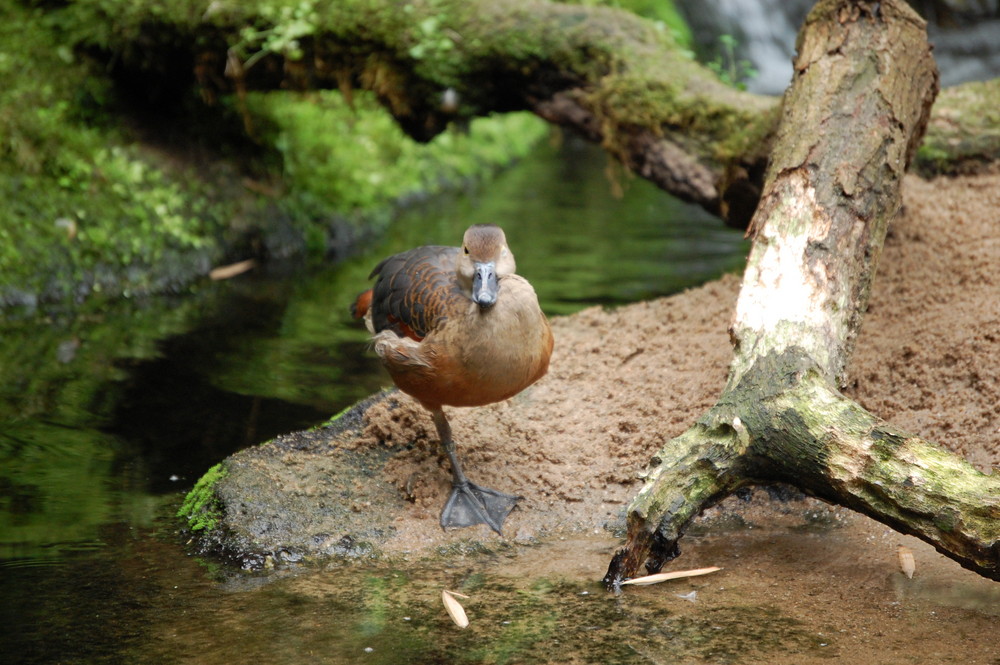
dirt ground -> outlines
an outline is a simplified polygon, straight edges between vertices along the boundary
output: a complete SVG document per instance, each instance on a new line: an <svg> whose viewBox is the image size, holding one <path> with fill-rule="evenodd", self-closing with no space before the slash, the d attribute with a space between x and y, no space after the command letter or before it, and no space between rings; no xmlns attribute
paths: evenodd
<svg viewBox="0 0 1000 665"><path fill-rule="evenodd" d="M610 310L595 307L552 322L557 342L549 373L534 386L507 402L473 409L447 409L468 477L481 484L525 496L505 525L505 537L519 542L554 532L599 529L620 519L622 507L641 486L640 474L654 452L685 429L715 401L724 384L731 352L727 329L740 284L740 276L729 276L674 296ZM926 182L910 175L904 183L904 212L890 227L867 315L849 370L851 396L871 411L902 428L960 453L985 472L1000 465L1000 222L1000 173ZM403 408L389 409L384 402L369 409L362 445L414 443L389 461L384 472L411 504L395 521L396 533L386 549L406 552L469 538L496 539L484 526L443 534L436 521L449 491L449 466L439 451L431 418L406 396Z"/></svg>

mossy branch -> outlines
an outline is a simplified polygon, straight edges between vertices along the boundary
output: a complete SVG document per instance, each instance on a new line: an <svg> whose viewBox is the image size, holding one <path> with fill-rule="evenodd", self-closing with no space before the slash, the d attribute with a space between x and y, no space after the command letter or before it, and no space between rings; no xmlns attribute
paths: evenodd
<svg viewBox="0 0 1000 665"><path fill-rule="evenodd" d="M551 122L572 129L602 145L632 171L682 199L696 203L743 229L756 208L780 110L780 100L746 93L724 85L713 71L696 63L663 27L620 10L531 0L441 0L400 4L391 0L278 0L248 4L195 0L176 7L149 0L129 3L111 0L71 4L54 12L72 44L107 53L114 68L130 70L130 85L145 81L158 91L196 87L204 100L214 102L220 95L256 89L340 89L349 100L355 87L372 90L410 136L427 142L453 122L496 112L527 109ZM1000 83L963 86L934 119L929 140L918 161L922 171L967 169L1000 156L1000 142L989 122Z"/></svg>
<svg viewBox="0 0 1000 665"><path fill-rule="evenodd" d="M295 0L247 4L195 0L165 11L161 3L101 0L83 5L72 4L56 12L72 43L105 54L116 69L129 71L130 84L145 81L161 90L196 86L209 104L225 94L256 89L300 89L337 88L349 96L353 88L371 89L409 135L423 142L432 139L454 121L497 112L529 110L554 123L570 127L602 145L635 172L671 192L745 226L756 202L778 107L777 100L745 93L724 85L713 72L695 62L666 29L622 10L526 0L412 2L404 5L388 0Z"/></svg>
<svg viewBox="0 0 1000 665"><path fill-rule="evenodd" d="M612 587L637 574L644 565L650 574L679 554L678 542L693 517L743 486L760 482L788 482L816 497L854 509L884 523L902 533L913 535L933 545L938 551L983 576L1000 581L1000 477L982 474L966 461L935 444L896 429L833 389L816 374L799 378L795 386L751 407L742 399L738 410L731 405L714 407L709 416L721 420L714 430L699 424L667 444L654 461L657 466L629 507L627 546L613 559L604 583Z"/></svg>

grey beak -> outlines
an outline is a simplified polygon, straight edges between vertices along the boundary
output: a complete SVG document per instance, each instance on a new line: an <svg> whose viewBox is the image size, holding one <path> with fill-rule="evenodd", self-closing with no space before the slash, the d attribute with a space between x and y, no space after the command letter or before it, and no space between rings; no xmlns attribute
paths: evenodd
<svg viewBox="0 0 1000 665"><path fill-rule="evenodd" d="M477 262L474 266L474 272L472 288L472 300L483 309L487 309L491 307L496 303L498 291L498 280L496 274L495 265L492 261L483 263Z"/></svg>

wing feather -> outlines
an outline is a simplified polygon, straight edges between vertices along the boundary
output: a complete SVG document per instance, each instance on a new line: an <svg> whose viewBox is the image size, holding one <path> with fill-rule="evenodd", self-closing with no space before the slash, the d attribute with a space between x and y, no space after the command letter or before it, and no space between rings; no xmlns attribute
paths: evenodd
<svg viewBox="0 0 1000 665"><path fill-rule="evenodd" d="M389 329L400 335L420 341L447 318L449 305L463 297L455 275L455 266L459 248L440 246L424 246L388 257L376 266L370 276L377 276L371 301L372 321L376 333Z"/></svg>

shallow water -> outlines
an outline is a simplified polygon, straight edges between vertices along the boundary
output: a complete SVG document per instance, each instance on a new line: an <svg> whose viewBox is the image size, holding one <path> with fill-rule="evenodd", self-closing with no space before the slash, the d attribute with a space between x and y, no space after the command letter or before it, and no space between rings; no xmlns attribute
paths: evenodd
<svg viewBox="0 0 1000 665"><path fill-rule="evenodd" d="M596 582L618 540L606 534L581 534L527 546L500 546L496 551L448 552L423 560L333 562L320 566L295 566L264 575L229 571L184 554L180 544L122 528L109 536L109 551L50 570L19 570L45 602L11 594L0 615L5 625L19 628L6 639L5 653L24 663L195 663L207 665L241 662L353 664L446 663L815 663L838 662L991 664L1000 656L1000 586L962 570L916 541L904 540L917 554L917 574L907 580L893 561L899 535L853 514L837 514L820 526L804 529L746 523L736 530L720 522L684 539L680 568L721 565L719 573L609 594ZM440 599L443 588L461 593L470 624L464 631L451 622ZM757 507L756 519L777 517L771 507Z"/></svg>

